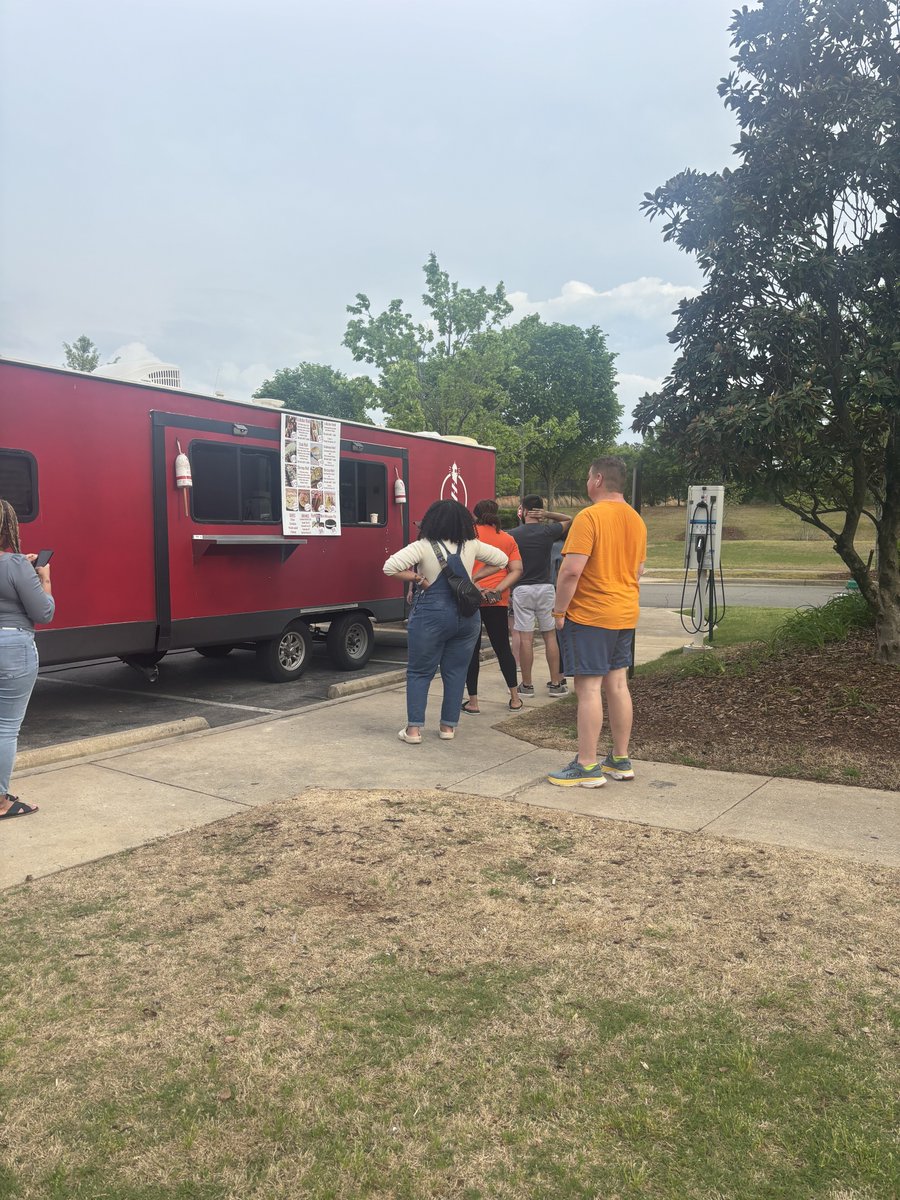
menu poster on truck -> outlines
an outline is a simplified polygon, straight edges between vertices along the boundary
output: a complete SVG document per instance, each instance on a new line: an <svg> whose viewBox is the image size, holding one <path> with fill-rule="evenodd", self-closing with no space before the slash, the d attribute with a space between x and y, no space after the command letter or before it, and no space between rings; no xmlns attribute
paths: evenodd
<svg viewBox="0 0 900 1200"><path fill-rule="evenodd" d="M334 536L341 534L339 500L340 496L339 477L340 422L283 413L281 429L281 472L283 495L283 531L285 535L311 535Z"/></svg>

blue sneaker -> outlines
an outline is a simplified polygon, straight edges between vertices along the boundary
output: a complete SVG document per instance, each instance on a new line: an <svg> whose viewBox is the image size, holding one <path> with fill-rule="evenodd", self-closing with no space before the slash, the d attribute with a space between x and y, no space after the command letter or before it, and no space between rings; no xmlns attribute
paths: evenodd
<svg viewBox="0 0 900 1200"><path fill-rule="evenodd" d="M599 763L589 770L582 766L576 758L560 771L549 774L547 778L550 783L560 786L569 787L577 786L591 788L596 788L604 786L607 780Z"/></svg>
<svg viewBox="0 0 900 1200"><path fill-rule="evenodd" d="M627 758L615 758L610 751L600 765L603 772L618 781L629 781L634 780L635 776L631 760Z"/></svg>

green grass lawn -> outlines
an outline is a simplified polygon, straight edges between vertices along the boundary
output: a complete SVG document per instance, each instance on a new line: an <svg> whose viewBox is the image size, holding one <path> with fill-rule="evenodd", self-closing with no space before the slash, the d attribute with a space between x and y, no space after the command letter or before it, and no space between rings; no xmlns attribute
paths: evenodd
<svg viewBox="0 0 900 1200"><path fill-rule="evenodd" d="M752 643L769 643L791 611L780 608L734 606L728 609L714 633L713 644L718 649ZM702 671L707 670L697 658L687 655L679 648L665 653L659 657L635 668L635 674L663 674L677 668L681 671Z"/></svg>
<svg viewBox="0 0 900 1200"><path fill-rule="evenodd" d="M785 572L795 570L803 574L814 572L850 577L847 568L827 541L748 541L725 541L722 546L722 568L725 573L736 570L747 571L752 570ZM648 541L647 565L649 569L669 568L684 569L684 543L652 541L652 533Z"/></svg>
<svg viewBox="0 0 900 1200"><path fill-rule="evenodd" d="M799 575L817 574L849 577L849 572L832 548L832 541L825 535L779 505L739 505L729 507L726 491L724 534L722 546L723 570L745 573L795 572ZM670 505L645 507L641 514L648 526L648 567L652 570L683 570L686 507ZM857 550L865 560L874 545L873 529L863 521L857 541ZM574 515L583 505L574 503L561 509Z"/></svg>
<svg viewBox="0 0 900 1200"><path fill-rule="evenodd" d="M728 508L726 495L722 564L724 571L796 571L802 574L817 572L847 576L848 572L826 535L806 524L786 509L773 505L745 505ZM648 527L648 566L653 569L683 569L686 507L654 506L643 510L642 515ZM857 543L858 552L865 558L874 545L871 530L864 525Z"/></svg>

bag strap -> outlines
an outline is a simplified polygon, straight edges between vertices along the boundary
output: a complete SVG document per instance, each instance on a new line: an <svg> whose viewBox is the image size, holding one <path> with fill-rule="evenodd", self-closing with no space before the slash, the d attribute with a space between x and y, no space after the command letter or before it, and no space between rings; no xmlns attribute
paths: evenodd
<svg viewBox="0 0 900 1200"><path fill-rule="evenodd" d="M452 569L445 555L449 557L450 553L442 542L438 541L432 541L431 545L442 571L446 572L451 578L468 579L471 583L471 578L463 563L459 550L455 553L459 557L462 570L462 575L457 575Z"/></svg>

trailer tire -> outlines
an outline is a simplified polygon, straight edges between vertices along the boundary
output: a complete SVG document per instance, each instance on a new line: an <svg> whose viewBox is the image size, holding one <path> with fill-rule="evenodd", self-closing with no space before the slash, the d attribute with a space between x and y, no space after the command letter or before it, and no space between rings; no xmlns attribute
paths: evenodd
<svg viewBox="0 0 900 1200"><path fill-rule="evenodd" d="M265 676L275 682L290 682L300 677L308 665L312 652L312 637L308 625L302 621L299 620L289 623L277 637L256 643L256 653L259 664Z"/></svg>
<svg viewBox="0 0 900 1200"><path fill-rule="evenodd" d="M338 616L331 622L326 639L327 650L334 664L338 669L347 671L362 669L370 659L374 648L374 632L370 619L364 613L350 612Z"/></svg>
<svg viewBox="0 0 900 1200"><path fill-rule="evenodd" d="M224 658L235 648L233 644L223 644L221 645L211 645L195 647L196 652L204 657L214 659Z"/></svg>

